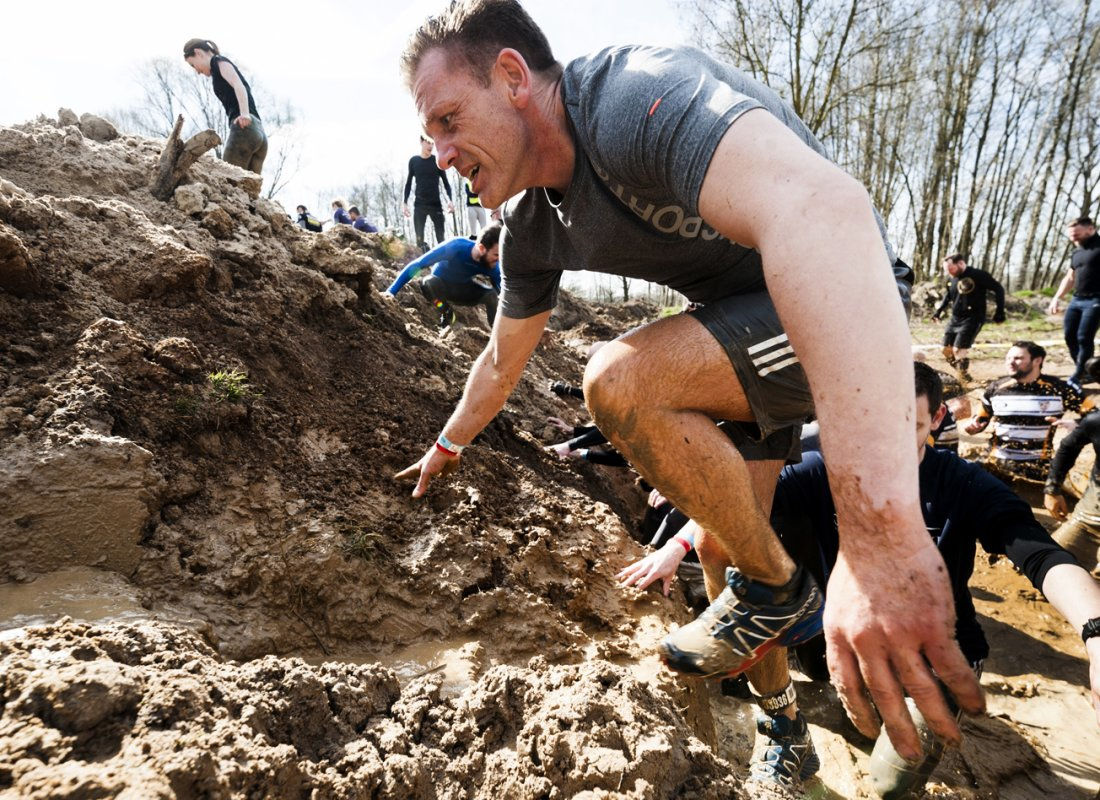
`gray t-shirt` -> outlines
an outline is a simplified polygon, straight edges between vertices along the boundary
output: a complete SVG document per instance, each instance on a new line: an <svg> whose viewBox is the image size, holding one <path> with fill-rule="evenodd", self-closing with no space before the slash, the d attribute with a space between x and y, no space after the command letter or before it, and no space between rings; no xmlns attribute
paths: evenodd
<svg viewBox="0 0 1100 800"><path fill-rule="evenodd" d="M648 280L675 289L694 302L708 302L732 295L765 291L760 253L722 237L698 215L698 197L713 154L730 125L747 110L763 108L775 116L816 152L825 155L822 145L786 103L770 89L741 72L716 61L694 48L612 47L566 65L560 90L577 149L573 178L565 195L539 188L530 189L507 203L501 257L503 277L501 303L504 315L521 320L554 307L562 270L588 270ZM886 243L890 264L895 259Z"/></svg>

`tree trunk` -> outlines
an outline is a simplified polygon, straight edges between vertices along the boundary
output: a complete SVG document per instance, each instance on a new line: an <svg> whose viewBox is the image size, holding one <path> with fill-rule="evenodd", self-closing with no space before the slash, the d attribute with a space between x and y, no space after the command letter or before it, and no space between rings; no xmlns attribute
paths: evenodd
<svg viewBox="0 0 1100 800"><path fill-rule="evenodd" d="M214 130L205 130L193 136L184 143L179 138L183 123L183 116L179 115L159 160L158 167L151 184L151 192L156 199L166 201L172 197L174 191L195 161L205 153L221 144L221 139Z"/></svg>

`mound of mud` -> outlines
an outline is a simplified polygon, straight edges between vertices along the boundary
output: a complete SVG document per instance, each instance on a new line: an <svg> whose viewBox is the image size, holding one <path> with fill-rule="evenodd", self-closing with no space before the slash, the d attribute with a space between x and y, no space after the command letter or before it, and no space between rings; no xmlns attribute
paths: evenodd
<svg viewBox="0 0 1100 800"><path fill-rule="evenodd" d="M54 621L10 631L0 660L0 785L20 796L299 796L311 786L323 796L573 796L581 789L630 797L727 796L729 767L706 753L714 728L698 689L685 689L649 665L644 685L610 662L636 665L673 621L687 619L682 601L618 589L613 573L638 550L628 536L645 498L626 474L552 460L541 448L556 437L544 424L548 415L584 418L545 388L551 379L579 382L585 346L651 318L657 310L641 306L595 309L566 297L510 404L470 448L458 475L415 503L391 475L419 458L445 422L488 335L479 311L459 310L463 326L441 340L426 302L410 289L394 305L378 298L402 264L403 243L341 227L319 236L299 230L280 206L262 198L256 177L206 155L166 204L148 193L162 143L126 136L98 142L65 117L0 129L0 541L0 582L25 583L58 570L94 568L124 575L147 619L91 628ZM405 685L383 667L312 666L282 656L374 662L428 642L465 643L477 652L477 666L456 698L443 699L432 677ZM182 621L194 634L164 627L163 620Z"/></svg>
<svg viewBox="0 0 1100 800"><path fill-rule="evenodd" d="M739 793L709 748L692 736L667 694L655 692L620 669L601 661L578 666L549 666L539 657L528 667L491 666L477 682L452 699L441 695L441 676L430 675L400 684L394 673L383 667L328 663L320 667L271 656L241 664L226 664L193 633L158 624L99 628L65 622L50 632L34 631L14 642L0 643L5 707L0 736L23 757L3 764L0 785L17 787L25 798L130 797L406 798L737 797Z"/></svg>

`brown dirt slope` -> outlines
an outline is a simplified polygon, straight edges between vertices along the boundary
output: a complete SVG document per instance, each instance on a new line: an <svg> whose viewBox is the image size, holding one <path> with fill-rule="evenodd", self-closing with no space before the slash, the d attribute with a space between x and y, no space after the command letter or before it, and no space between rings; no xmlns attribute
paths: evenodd
<svg viewBox="0 0 1100 800"><path fill-rule="evenodd" d="M93 630L58 622L10 637L0 653L0 786L20 796L249 796L310 786L330 796L571 796L578 787L636 797L725 796L727 772L685 725L707 712L665 675L646 688L607 660L630 661L653 646L649 638L684 613L677 604L616 589L612 574L632 547L623 520L634 520L642 497L627 478L585 465L559 465L542 452L546 415L580 416L545 389L550 378L580 381L579 352L592 338L614 336L655 312L637 305L600 314L567 298L506 411L480 436L457 477L417 503L390 476L419 457L441 428L487 335L478 316L465 312L465 325L441 341L425 302L411 289L392 305L377 294L395 275L402 244L346 229L311 236L295 227L280 207L261 198L255 177L205 156L168 204L154 200L147 189L160 144L126 136L104 144L85 137L77 126L45 121L0 129L0 541L0 581L22 582L65 567L96 567L126 575L153 618L168 608L204 641L155 619ZM475 641L479 659L466 695L442 702L430 679L399 689L385 668L317 667L274 660L273 655L383 657L415 643ZM377 714L378 746L359 740ZM101 762L110 768L98 784L90 777Z"/></svg>

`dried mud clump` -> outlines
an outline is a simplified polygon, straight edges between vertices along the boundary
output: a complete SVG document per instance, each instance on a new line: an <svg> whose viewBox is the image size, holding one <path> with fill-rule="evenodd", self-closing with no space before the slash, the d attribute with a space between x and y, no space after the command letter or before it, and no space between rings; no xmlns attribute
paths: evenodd
<svg viewBox="0 0 1100 800"><path fill-rule="evenodd" d="M726 766L683 724L672 700L608 663L550 667L540 659L526 667L495 666L455 696L443 697L438 674L400 683L392 671L379 666L330 663L312 667L300 660L268 657L243 664L225 663L193 633L156 623L97 627L65 622L49 630L31 629L20 640L0 643L4 679L0 683L0 786L26 798L143 797L394 798L732 798L740 796Z"/></svg>

